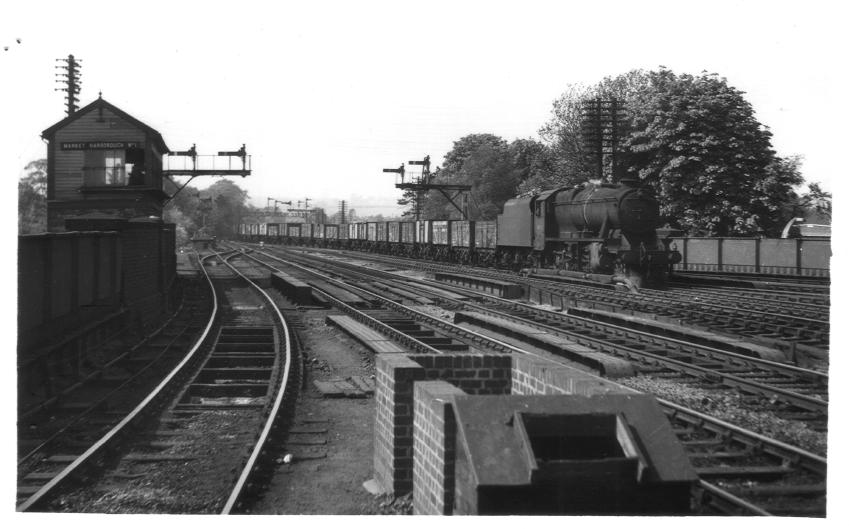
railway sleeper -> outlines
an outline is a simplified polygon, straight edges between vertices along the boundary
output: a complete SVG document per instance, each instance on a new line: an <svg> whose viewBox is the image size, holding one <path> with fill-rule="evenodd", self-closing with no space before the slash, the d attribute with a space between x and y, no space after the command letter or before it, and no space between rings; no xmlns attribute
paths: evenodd
<svg viewBox="0 0 849 529"><path fill-rule="evenodd" d="M717 447L726 445L727 441L723 439L717 438L711 438L707 439L686 440L680 441L682 445L692 448L702 448Z"/></svg>
<svg viewBox="0 0 849 529"><path fill-rule="evenodd" d="M795 502L791 502L783 501L775 505L769 505L768 510L772 515L777 516L813 517L825 517L824 499L819 505L809 502L801 505Z"/></svg>
<svg viewBox="0 0 849 529"><path fill-rule="evenodd" d="M823 414L815 412L780 412L779 415L782 419L798 421L823 421L827 420L827 416Z"/></svg>
<svg viewBox="0 0 849 529"><path fill-rule="evenodd" d="M731 373L726 368L727 366L720 362L707 361L695 359L692 361L692 365L702 368L709 369L717 371L721 371L724 373Z"/></svg>
<svg viewBox="0 0 849 529"><path fill-rule="evenodd" d="M62 471L58 469L51 471L42 471L32 472L22 477L22 481L48 481L52 479Z"/></svg>
<svg viewBox="0 0 849 529"><path fill-rule="evenodd" d="M267 395L269 387L267 383L242 383L220 384L212 384L194 383L189 388L187 393L189 397L201 397L210 398L229 397L233 398L238 397L263 397Z"/></svg>
<svg viewBox="0 0 849 529"><path fill-rule="evenodd" d="M777 480L782 478L793 471L791 468L777 465L769 466L724 466L696 467L695 469L701 479L748 479Z"/></svg>
<svg viewBox="0 0 849 529"><path fill-rule="evenodd" d="M238 367L216 368L210 368L204 367L195 379L198 382L211 382L227 380L270 380L272 372L272 367Z"/></svg>
<svg viewBox="0 0 849 529"><path fill-rule="evenodd" d="M692 459L720 459L724 460L731 459L737 459L751 456L751 451L718 451L716 452L700 452L687 454Z"/></svg>
<svg viewBox="0 0 849 529"><path fill-rule="evenodd" d="M728 489L732 494L750 496L793 496L816 497L826 494L827 488L825 483L814 483L812 484L786 485L782 484L777 485L773 484L756 484L752 486L743 486L731 487Z"/></svg>

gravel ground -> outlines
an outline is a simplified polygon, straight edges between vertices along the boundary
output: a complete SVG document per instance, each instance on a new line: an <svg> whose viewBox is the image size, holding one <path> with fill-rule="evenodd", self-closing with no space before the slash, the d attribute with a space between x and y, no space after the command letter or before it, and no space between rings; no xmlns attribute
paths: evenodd
<svg viewBox="0 0 849 529"><path fill-rule="evenodd" d="M306 358L305 385L297 402L293 431L325 432L308 434L309 442L324 442L318 445L302 445L291 443L292 439L303 438L303 434L290 434L290 440L283 452L293 456L288 464L283 457L279 458L277 470L265 493L251 511L256 514L392 514L409 511L403 500L371 495L362 485L373 476L373 432L374 400L372 396L365 398L324 398L315 388L313 381L356 376L371 377L374 373L373 354L336 328L325 323L326 316L332 312L324 310L310 310L303 313L304 331L301 336Z"/></svg>
<svg viewBox="0 0 849 529"><path fill-rule="evenodd" d="M827 433L812 430L802 423L782 419L769 412L750 410L740 394L732 390L704 390L678 383L642 376L616 380L617 382L704 413L725 421L798 447L825 457L827 448Z"/></svg>
<svg viewBox="0 0 849 529"><path fill-rule="evenodd" d="M434 317L448 321L453 323L455 311L453 311L444 309L436 305L418 305L409 307L411 308L428 315Z"/></svg>
<svg viewBox="0 0 849 529"><path fill-rule="evenodd" d="M189 417L177 424L161 424L157 430L170 430L174 435L155 438L172 445L159 451L150 447L150 438L139 439L132 448L131 453L174 457L174 460L141 462L124 459L92 487L86 487L57 501L56 509L67 512L107 513L215 513L219 511L230 489L231 481L226 476L235 476L250 440L256 429L257 413L237 411L210 411Z"/></svg>

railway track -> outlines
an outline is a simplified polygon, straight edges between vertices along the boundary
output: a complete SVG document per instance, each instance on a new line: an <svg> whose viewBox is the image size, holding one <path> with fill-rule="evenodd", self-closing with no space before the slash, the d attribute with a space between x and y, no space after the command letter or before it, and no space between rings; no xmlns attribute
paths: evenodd
<svg viewBox="0 0 849 529"><path fill-rule="evenodd" d="M555 334L602 352L626 359L634 363L640 373L664 377L677 376L679 381L712 389L721 388L735 389L754 398L750 402L753 408L772 412L783 418L807 422L817 429L824 429L827 422L828 402L824 397L828 391L828 376L824 373L752 357L690 342L656 333L638 330L614 323L568 314L555 313L521 304L490 301L497 304L499 310L491 310L476 304L469 307L476 312L493 315L498 318L512 318L520 320L531 327ZM504 309L505 304L512 307Z"/></svg>
<svg viewBox="0 0 849 529"><path fill-rule="evenodd" d="M712 389L723 388L737 390L750 397L749 402L752 408L775 413L779 417L807 422L813 429L826 429L828 405L828 374L753 357L750 351L720 342L714 344L694 343L683 336L633 328L616 321L609 322L591 312L586 316L555 312L503 299L477 291L458 289L462 293L480 299L484 302L442 300L447 303L461 304L463 309L509 321L519 321L528 326L634 363L639 371L657 377L677 376L679 381ZM326 263L342 267L361 278L372 280L379 276L382 287L391 282L403 287L397 275L375 270L366 270L344 263ZM493 320L476 324L491 325L490 330L508 333ZM435 282L428 283L441 288L451 288ZM421 291L422 298L429 293Z"/></svg>
<svg viewBox="0 0 849 529"><path fill-rule="evenodd" d="M830 303L829 295L823 294L789 291L766 290L756 291L749 289L733 287L719 287L679 286L675 282L669 290L676 294L683 294L691 296L697 296L703 299L730 299L736 302L752 302L752 298L769 302L772 309L811 318L822 319L824 311L828 311Z"/></svg>
<svg viewBox="0 0 849 529"><path fill-rule="evenodd" d="M761 515L775 514L817 516L824 516L826 460L822 457L659 398L700 477L699 486L695 498L702 513L715 513ZM337 308L413 350L432 353L440 350L438 345L425 343L419 338L423 335L442 339L442 343L465 342L468 346L516 354L536 354L414 309L377 294L362 281L353 286L289 258L285 259L262 252L260 257L255 251L250 257L278 272L272 261L293 268L338 288L356 292L369 301L368 308L357 308L324 291L322 295ZM329 264L322 262L321 267L326 268ZM634 391L624 386L622 391Z"/></svg>
<svg viewBox="0 0 849 529"><path fill-rule="evenodd" d="M127 512L232 512L245 508L269 466L269 443L278 444L285 431L284 411L298 387L289 382L298 375L292 340L284 318L271 299L230 262L234 256L216 254L203 258L203 276L212 300L212 311L201 333L175 367L129 412L114 411L117 421L92 414L90 424L105 424L106 432L94 438L74 436L68 431L30 457L28 466L18 468L21 481L44 480L29 491L18 506L18 511ZM75 452L67 452L69 446L80 447Z"/></svg>
<svg viewBox="0 0 849 529"><path fill-rule="evenodd" d="M209 310L212 302L208 289L197 283L190 283L184 290L184 298L173 316L145 339L96 368L86 377L57 395L18 413L19 456L18 461L18 499L23 500L38 491L46 481L45 472L31 472L47 454L74 454L119 423L124 414L119 410L130 409L139 402L138 393L146 394L172 369L182 356L179 352L197 338L205 323L204 316Z"/></svg>
<svg viewBox="0 0 849 529"><path fill-rule="evenodd" d="M520 277L515 274L484 269L426 262L411 259L363 253L324 250L311 248L310 251L326 253L430 272L467 273L477 276L518 283L557 295L572 305L598 305L623 311L653 314L694 325L716 332L740 336L790 351L800 350L814 357L827 357L830 330L827 309L822 309L825 313L813 318L786 313L786 306L782 303L772 304L765 298L761 299L751 296L743 300L725 299L721 296L705 301L682 299L675 294L658 291L649 293L645 290L635 293L617 291L613 285L605 285L572 278L544 278L540 276Z"/></svg>
<svg viewBox="0 0 849 529"><path fill-rule="evenodd" d="M829 277L803 276L793 276L778 274L765 274L733 272L685 271L675 270L672 279L691 282L710 281L722 281L744 283L763 289L782 288L799 288L805 290L829 291L831 281Z"/></svg>

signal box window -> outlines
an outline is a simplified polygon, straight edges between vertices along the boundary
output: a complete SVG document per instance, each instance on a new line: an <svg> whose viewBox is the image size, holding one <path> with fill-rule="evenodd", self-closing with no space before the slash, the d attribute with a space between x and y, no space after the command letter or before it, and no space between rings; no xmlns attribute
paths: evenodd
<svg viewBox="0 0 849 529"><path fill-rule="evenodd" d="M124 150L99 150L85 151L84 187L119 187L144 185L145 176L144 163L144 149L133 148Z"/></svg>

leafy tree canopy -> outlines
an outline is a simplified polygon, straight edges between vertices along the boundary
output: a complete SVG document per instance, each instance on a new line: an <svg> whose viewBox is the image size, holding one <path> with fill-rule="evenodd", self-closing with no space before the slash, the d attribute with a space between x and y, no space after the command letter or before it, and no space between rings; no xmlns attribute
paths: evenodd
<svg viewBox="0 0 849 529"><path fill-rule="evenodd" d="M19 234L31 234L47 232L46 192L47 188L47 159L40 159L28 163L25 168L27 174L18 181L18 204Z"/></svg>
<svg viewBox="0 0 849 529"><path fill-rule="evenodd" d="M832 195L822 189L819 183L814 182L809 184L809 190L801 197L800 204L803 209L803 215L807 222L817 224L830 224L832 219Z"/></svg>
<svg viewBox="0 0 849 529"><path fill-rule="evenodd" d="M459 139L445 157L443 166L434 173L431 181L435 183L471 185L469 212L472 219L494 219L501 210L505 201L517 194L520 183L531 178L542 179L552 170L550 150L542 143L529 139L521 139L508 143L500 137L492 134L472 134ZM460 214L443 195L436 191L430 191L424 209L425 218L459 218Z"/></svg>
<svg viewBox="0 0 849 529"><path fill-rule="evenodd" d="M210 232L220 238L230 238L235 236L242 218L258 211L247 204L248 193L229 179L216 181L206 189L200 190L188 185L166 205L164 217L167 222L174 222L177 226L178 243L184 244L192 237L204 231Z"/></svg>
<svg viewBox="0 0 849 529"><path fill-rule="evenodd" d="M802 182L797 159L781 159L771 148L771 133L757 121L751 106L739 91L715 74L680 75L662 67L657 71L636 70L620 76L606 78L594 87L573 86L555 102L551 119L539 132L551 145L556 157L557 175L553 183L569 184L586 179L592 174L582 150L580 134L580 104L582 100L597 97L604 99L615 97L624 103L625 117L620 163L628 176L635 177L654 187L661 203L661 213L671 225L697 233L719 235L767 233L776 235L786 219L787 206L797 201L793 188Z"/></svg>

